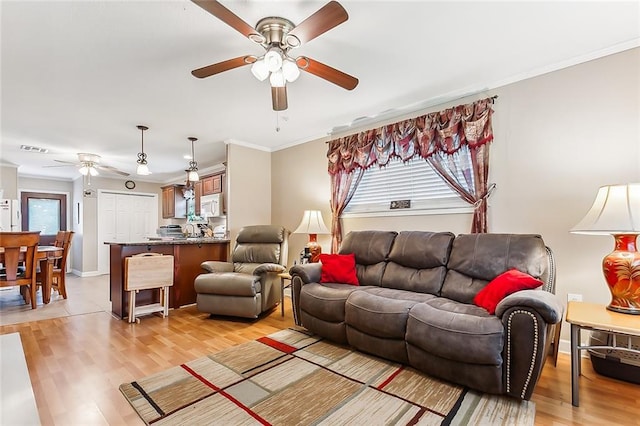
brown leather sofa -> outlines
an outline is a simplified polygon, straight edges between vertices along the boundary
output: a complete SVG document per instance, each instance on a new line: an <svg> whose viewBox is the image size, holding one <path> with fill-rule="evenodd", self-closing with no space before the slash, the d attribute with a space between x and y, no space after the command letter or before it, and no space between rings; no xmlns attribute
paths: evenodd
<svg viewBox="0 0 640 426"><path fill-rule="evenodd" d="M553 292L555 277L552 254L539 235L493 234L471 234L455 236L451 233L368 231L350 232L345 238L340 250L342 254L355 253L357 274L360 286L337 283L319 283L322 264L297 265L291 269L295 321L312 332L333 341L350 345L361 351L409 365L428 374L484 392L507 395L528 400L540 375L553 335L554 325L562 321L563 305ZM545 282L541 289L519 291L504 298L497 306L495 316L473 303L474 296L495 277L513 267Z"/></svg>
<svg viewBox="0 0 640 426"><path fill-rule="evenodd" d="M237 235L230 262L208 261L200 264L206 272L195 278L194 285L197 295L196 301L198 310L217 315L257 318L260 314L275 307L280 300L280 280L276 275L285 271L288 253L288 241L289 231L282 226L268 225L244 226Z"/></svg>

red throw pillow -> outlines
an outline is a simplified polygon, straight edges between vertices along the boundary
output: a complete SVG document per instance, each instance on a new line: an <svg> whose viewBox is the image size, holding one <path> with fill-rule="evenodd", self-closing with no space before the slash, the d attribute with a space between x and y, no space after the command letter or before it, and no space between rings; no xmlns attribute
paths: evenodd
<svg viewBox="0 0 640 426"><path fill-rule="evenodd" d="M496 277L481 290L474 298L474 303L478 306L482 307L487 310L490 314L495 314L495 310L499 302L507 296L518 291L526 289L534 289L542 285L542 281L531 276L516 269L511 269Z"/></svg>
<svg viewBox="0 0 640 426"><path fill-rule="evenodd" d="M321 283L340 283L354 285L358 286L359 284L356 272L355 259L355 255L352 253L343 255L337 254L320 254L319 259L322 264Z"/></svg>

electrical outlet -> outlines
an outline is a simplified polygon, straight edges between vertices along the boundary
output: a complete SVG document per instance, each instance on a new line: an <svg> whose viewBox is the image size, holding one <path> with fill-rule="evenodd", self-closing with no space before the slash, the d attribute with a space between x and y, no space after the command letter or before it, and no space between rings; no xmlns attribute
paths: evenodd
<svg viewBox="0 0 640 426"><path fill-rule="evenodd" d="M580 294L574 294L570 293L568 294L567 295L567 301L580 301L580 303L583 299L582 295Z"/></svg>

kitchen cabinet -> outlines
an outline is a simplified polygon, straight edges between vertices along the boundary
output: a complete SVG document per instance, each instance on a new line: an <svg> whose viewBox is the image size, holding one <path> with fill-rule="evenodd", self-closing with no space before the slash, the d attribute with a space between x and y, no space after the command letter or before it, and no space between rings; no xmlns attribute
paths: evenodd
<svg viewBox="0 0 640 426"><path fill-rule="evenodd" d="M202 178L200 182L202 183L202 195L210 195L220 193L222 192L223 182L223 178L224 174L218 174L214 175L208 176Z"/></svg>
<svg viewBox="0 0 640 426"><path fill-rule="evenodd" d="M201 215L201 206L202 186L202 181L198 181L193 184L194 196L194 205L195 203L194 213L197 217Z"/></svg>
<svg viewBox="0 0 640 426"><path fill-rule="evenodd" d="M186 199L184 198L182 190L185 185L170 185L168 186L162 187L162 217L166 219L169 218L186 218Z"/></svg>

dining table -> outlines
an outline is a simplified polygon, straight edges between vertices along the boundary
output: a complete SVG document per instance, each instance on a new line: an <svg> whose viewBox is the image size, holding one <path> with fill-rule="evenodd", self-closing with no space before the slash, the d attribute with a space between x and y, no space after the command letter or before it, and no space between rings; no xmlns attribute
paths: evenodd
<svg viewBox="0 0 640 426"><path fill-rule="evenodd" d="M38 246L36 254L36 261L40 263L40 269L42 277L42 288L43 292L42 295L43 303L47 305L50 301L51 295L51 289L53 278L53 271L56 260L62 257L64 248L55 246ZM0 246L0 263L3 263L4 259L4 249Z"/></svg>

